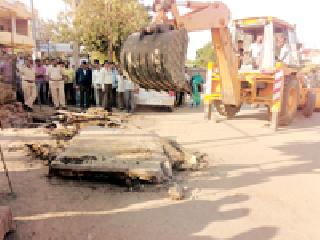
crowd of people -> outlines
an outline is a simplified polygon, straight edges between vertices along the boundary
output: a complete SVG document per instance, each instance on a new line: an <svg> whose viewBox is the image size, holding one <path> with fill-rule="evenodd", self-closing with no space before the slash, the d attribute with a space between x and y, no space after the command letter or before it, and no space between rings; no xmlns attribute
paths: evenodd
<svg viewBox="0 0 320 240"><path fill-rule="evenodd" d="M74 105L79 106L83 111L92 106L102 107L106 110L111 112L113 108L118 108L130 112L134 112L134 92L136 88L135 84L131 81L127 73L119 68L115 63L106 61L102 64L98 60L94 60L93 64L83 61L77 70L67 62L55 59L51 60L45 60L37 59L34 61L31 59L26 59L17 63L18 92L18 96L23 103L26 111L33 111L33 106L35 102L42 105L53 105L56 110L62 109L66 109L67 105Z"/></svg>

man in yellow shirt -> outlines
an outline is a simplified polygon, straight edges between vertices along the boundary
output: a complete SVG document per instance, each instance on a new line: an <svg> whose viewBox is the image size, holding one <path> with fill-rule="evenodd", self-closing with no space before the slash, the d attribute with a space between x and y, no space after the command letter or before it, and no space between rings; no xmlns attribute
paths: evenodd
<svg viewBox="0 0 320 240"><path fill-rule="evenodd" d="M26 64L25 65L21 67L20 72L22 80L22 90L23 88L25 107L26 111L33 111L33 104L37 96L36 84L35 81L35 68L33 65L33 60L27 60Z"/></svg>
<svg viewBox="0 0 320 240"><path fill-rule="evenodd" d="M75 103L75 94L74 90L75 78L75 71L74 66L70 67L69 64L65 64L65 68L63 69L63 73L65 85L65 92L67 105L68 104L74 105Z"/></svg>

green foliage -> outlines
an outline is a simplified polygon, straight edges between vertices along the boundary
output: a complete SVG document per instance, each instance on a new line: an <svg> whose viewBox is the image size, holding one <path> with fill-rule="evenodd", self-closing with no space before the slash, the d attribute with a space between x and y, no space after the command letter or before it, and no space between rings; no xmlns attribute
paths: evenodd
<svg viewBox="0 0 320 240"><path fill-rule="evenodd" d="M214 52L213 47L211 42L209 42L203 47L197 50L196 55L196 59L194 63L196 66L197 67L204 67L206 68L209 61L216 61L216 57Z"/></svg>
<svg viewBox="0 0 320 240"><path fill-rule="evenodd" d="M69 13L60 12L58 16L56 21L50 20L46 21L44 20L40 20L39 34L39 38L41 42L46 42L49 40L53 42L69 42L74 41L75 35L73 34L72 21L72 20Z"/></svg>
<svg viewBox="0 0 320 240"><path fill-rule="evenodd" d="M188 68L192 68L196 66L196 60L192 60L188 59L188 61L187 59L185 64Z"/></svg>
<svg viewBox="0 0 320 240"><path fill-rule="evenodd" d="M148 23L148 14L143 5L139 4L139 0L64 0L64 2L70 6L70 11L66 13L60 13L56 22L50 22L50 27L52 34L51 39L63 42L70 42L75 41L86 47L86 51L91 52L99 52L103 54L108 55L109 59L113 57L113 52L118 59L120 53L121 45L131 33L138 31ZM72 3L76 1L76 6Z"/></svg>
<svg viewBox="0 0 320 240"><path fill-rule="evenodd" d="M86 47L88 51L96 51L104 53L108 52L109 58L112 57L112 53L115 52L117 57L119 56L122 43L124 42L128 35L139 30L143 26L147 24L148 18L147 10L136 0L82 0L76 8L74 20L73 24L75 29L76 36L80 41L80 43Z"/></svg>

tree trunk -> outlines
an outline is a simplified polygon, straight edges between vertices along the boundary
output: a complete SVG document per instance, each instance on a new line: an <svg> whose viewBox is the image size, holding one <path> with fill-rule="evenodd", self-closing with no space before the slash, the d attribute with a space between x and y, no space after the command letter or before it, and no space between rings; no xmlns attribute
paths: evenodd
<svg viewBox="0 0 320 240"><path fill-rule="evenodd" d="M112 62L113 62L113 45L111 41L109 41L108 48L108 60Z"/></svg>

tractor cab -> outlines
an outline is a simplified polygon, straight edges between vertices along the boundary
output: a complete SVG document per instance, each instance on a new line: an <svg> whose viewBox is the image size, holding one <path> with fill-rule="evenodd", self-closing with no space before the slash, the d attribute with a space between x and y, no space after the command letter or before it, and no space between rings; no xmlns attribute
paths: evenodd
<svg viewBox="0 0 320 240"><path fill-rule="evenodd" d="M250 18L234 20L232 29L234 45L239 57L239 68L240 72L259 72L267 70L272 72L275 68L276 62L282 62L289 66L296 67L300 67L299 45L297 40L295 26L276 18L270 17L259 17L255 18Z"/></svg>

